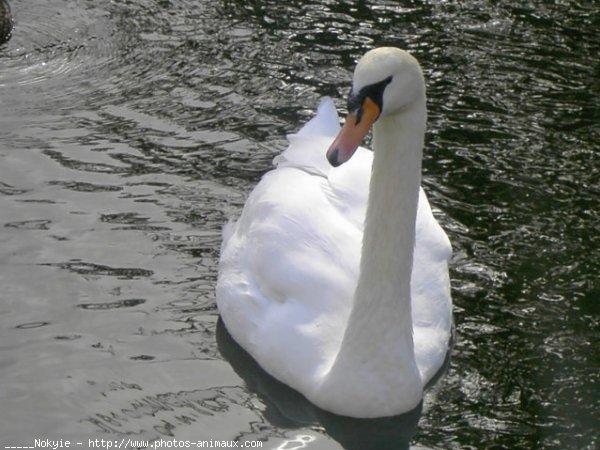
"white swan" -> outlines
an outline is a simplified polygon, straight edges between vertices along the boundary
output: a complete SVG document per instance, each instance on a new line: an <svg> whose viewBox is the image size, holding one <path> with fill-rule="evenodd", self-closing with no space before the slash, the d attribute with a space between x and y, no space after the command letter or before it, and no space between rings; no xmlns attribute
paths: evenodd
<svg viewBox="0 0 600 450"><path fill-rule="evenodd" d="M451 249L448 238L434 218L424 192L420 189L422 152L426 119L425 88L420 65L410 54L395 48L378 48L367 53L356 66L346 122L341 131L333 101L325 98L316 115L297 135L289 136L290 147L275 160L278 167L266 174L251 193L239 219L225 227L216 293L219 311L230 334L271 375L305 395L313 404L336 414L367 418L400 414L416 407L422 399L423 387L441 367L447 353L451 331L451 306L448 265ZM373 123L374 153L357 147Z"/></svg>

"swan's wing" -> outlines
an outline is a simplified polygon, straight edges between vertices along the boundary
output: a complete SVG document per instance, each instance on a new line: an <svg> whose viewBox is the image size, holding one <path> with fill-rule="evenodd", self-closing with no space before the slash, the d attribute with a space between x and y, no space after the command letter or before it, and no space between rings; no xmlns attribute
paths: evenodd
<svg viewBox="0 0 600 450"><path fill-rule="evenodd" d="M336 200L337 181L329 179L330 166L324 155L333 138L302 134L290 138L290 146L279 159L277 168L266 174L250 195L238 220L227 226L222 247L217 286L217 301L222 318L231 334L268 372L305 392L314 387L320 368L326 367L337 352L351 306L352 296L357 281L362 231L338 206L341 202Z"/></svg>
<svg viewBox="0 0 600 450"><path fill-rule="evenodd" d="M331 167L326 158L326 151L340 129L339 120L334 102L331 98L324 97L319 106L316 115L295 134L288 135L289 146L283 153L275 157L274 162L277 167L293 167L301 169L311 174L327 177L331 171Z"/></svg>
<svg viewBox="0 0 600 450"><path fill-rule="evenodd" d="M415 355L422 378L425 382L429 381L441 367L445 359L450 339L452 323L452 307L448 264L451 254L451 245L447 236L435 218L423 189L420 192L416 226L416 238L411 283L412 311L414 332Z"/></svg>
<svg viewBox="0 0 600 450"><path fill-rule="evenodd" d="M326 151L340 130L339 119L333 100L327 97L321 101L316 115L297 134L289 135L288 139L290 144L286 150L275 158L274 162L278 168L292 167L305 171L309 174L326 178L328 182L323 188L329 200L339 211L343 215L357 227L363 230L371 172L371 168L373 156L370 150L360 147L349 161L333 170L326 158Z"/></svg>
<svg viewBox="0 0 600 450"><path fill-rule="evenodd" d="M318 106L317 113L310 121L306 123L298 133L299 135L316 136L326 136L335 137L340 130L339 119L334 101L328 97L324 97Z"/></svg>

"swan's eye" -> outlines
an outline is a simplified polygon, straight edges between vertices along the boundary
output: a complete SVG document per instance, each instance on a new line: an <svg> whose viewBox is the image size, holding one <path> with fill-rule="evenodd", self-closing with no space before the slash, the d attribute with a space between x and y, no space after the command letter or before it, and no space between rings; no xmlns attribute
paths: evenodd
<svg viewBox="0 0 600 450"><path fill-rule="evenodd" d="M356 124L360 122L363 111L362 107L364 100L368 97L376 103L381 111L383 107L383 93L388 84L390 84L393 78L394 77L390 76L381 81L362 87L359 92L355 94L351 90L348 101L348 112L357 115L357 120Z"/></svg>

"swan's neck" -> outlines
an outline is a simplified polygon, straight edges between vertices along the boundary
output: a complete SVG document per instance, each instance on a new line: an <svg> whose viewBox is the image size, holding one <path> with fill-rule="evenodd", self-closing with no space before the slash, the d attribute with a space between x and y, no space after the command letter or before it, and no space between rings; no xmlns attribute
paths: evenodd
<svg viewBox="0 0 600 450"><path fill-rule="evenodd" d="M410 285L415 237L415 225L421 175L421 163L426 117L425 98L400 113L378 119L374 128L374 156L368 206L364 231L359 281L354 296L354 305L338 356L327 377L342 380L347 385L353 385L354 392L350 396L361 397L360 390L371 390L368 384L373 383L385 398L368 400L368 395L358 401L371 401L390 406L390 414L396 414L401 406L405 411L419 404L422 396L422 384L414 356Z"/></svg>
<svg viewBox="0 0 600 450"><path fill-rule="evenodd" d="M425 121L425 108L417 112L415 107L402 113L380 119L374 127L374 156L372 174L363 240L360 273L354 301L353 318L360 321L362 313L373 316L375 311L380 311L383 322L401 332L410 344L411 350L408 354L412 356L412 335L410 286L415 238L415 226L421 176L421 166Z"/></svg>

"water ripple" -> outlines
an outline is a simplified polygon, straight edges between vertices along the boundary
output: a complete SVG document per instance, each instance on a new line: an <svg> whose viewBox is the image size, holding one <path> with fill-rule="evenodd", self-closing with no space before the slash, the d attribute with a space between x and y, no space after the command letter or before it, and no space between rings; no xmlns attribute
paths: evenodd
<svg viewBox="0 0 600 450"><path fill-rule="evenodd" d="M90 91L90 75L103 72L115 55L110 36L113 32L108 11L104 8L91 7L95 2L87 2L82 7L72 8L66 0L46 0L33 3L27 2L12 2L12 9L15 22L12 39L0 49L0 58L4 61L0 70L0 89L4 88L19 99L19 108L37 108L41 106L34 98L43 96L45 100L43 104L48 106L72 100ZM28 103L22 104L24 99L29 99Z"/></svg>

